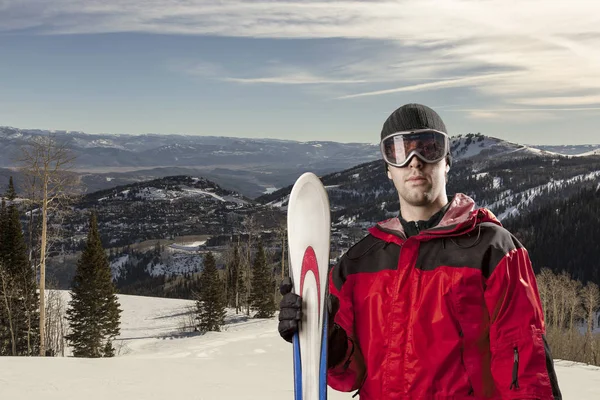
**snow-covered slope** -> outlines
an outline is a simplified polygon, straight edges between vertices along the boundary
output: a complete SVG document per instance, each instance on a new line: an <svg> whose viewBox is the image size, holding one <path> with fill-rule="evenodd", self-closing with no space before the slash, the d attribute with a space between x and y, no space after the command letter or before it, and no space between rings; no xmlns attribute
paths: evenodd
<svg viewBox="0 0 600 400"><path fill-rule="evenodd" d="M596 156L600 155L600 149L596 149L591 151L579 154L578 156Z"/></svg>
<svg viewBox="0 0 600 400"><path fill-rule="evenodd" d="M558 153L540 149L535 147L510 142L500 139L479 134L468 134L455 136L451 138L451 146L452 154L455 159L462 159L482 157L502 157L511 155L518 156L547 155L557 155Z"/></svg>
<svg viewBox="0 0 600 400"><path fill-rule="evenodd" d="M562 187L566 187L572 185L577 185L583 182L590 181L600 181L600 171L594 171L589 173L578 175L569 179L553 180L546 184L542 185L517 193L513 193L510 190L503 193L502 199L489 204L484 203L480 205L494 211L500 208L506 208L503 212L498 215L499 220L503 220L508 217L519 215L523 211L539 196L546 195ZM495 183L500 178L494 178ZM500 181L497 186L501 185ZM520 199L516 202L514 201Z"/></svg>
<svg viewBox="0 0 600 400"><path fill-rule="evenodd" d="M247 319L228 312L228 324L223 332L202 335L178 333L178 327L188 321L187 312L193 302L184 300L153 298L120 295L119 300L123 309L120 339L115 343L120 355L111 359L39 358L0 357L0 399L15 400L98 400L113 399L142 400L184 399L205 400L236 399L250 400L293 399L292 347L277 336L277 318L265 320ZM593 400L600 398L600 368L564 361L556 361L556 368L564 399ZM351 399L352 393L341 393L329 389L329 400Z"/></svg>

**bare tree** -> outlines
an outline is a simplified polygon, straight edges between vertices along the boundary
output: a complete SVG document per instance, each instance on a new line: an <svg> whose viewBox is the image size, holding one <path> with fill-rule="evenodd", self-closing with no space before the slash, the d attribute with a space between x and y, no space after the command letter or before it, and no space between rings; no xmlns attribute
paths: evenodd
<svg viewBox="0 0 600 400"><path fill-rule="evenodd" d="M567 285L566 290L566 294L569 318L569 331L572 332L574 331L575 323L576 319L581 316L581 295L582 285L580 281L570 280Z"/></svg>
<svg viewBox="0 0 600 400"><path fill-rule="evenodd" d="M66 312L65 299L61 296L61 292L57 290L48 290L45 314L46 314L45 341L47 352L53 355L65 355L65 337L67 333L67 325L65 321Z"/></svg>
<svg viewBox="0 0 600 400"><path fill-rule="evenodd" d="M10 354L16 357L17 353L16 343L15 324L13 318L13 307L12 300L15 296L14 291L14 285L11 281L10 276L2 264L0 264L0 288L2 296L2 305L6 314L6 319L7 319L11 345ZM4 353L3 349L0 348L0 354Z"/></svg>
<svg viewBox="0 0 600 400"><path fill-rule="evenodd" d="M542 303L542 307L545 314L546 325L552 326L551 311L549 306L550 304L550 296L552 281L554 275L550 269L546 268L542 268L540 272L536 278L539 292Z"/></svg>
<svg viewBox="0 0 600 400"><path fill-rule="evenodd" d="M74 175L70 172L74 165L75 158L65 143L60 143L53 134L46 136L39 136L32 139L21 149L22 153L19 161L23 171L28 180L30 191L35 197L32 201L39 199L41 211L41 228L39 262L40 319L40 355L44 357L46 349L45 341L46 337L45 330L46 325L45 318L45 274L48 245L47 241L48 231L48 216L50 211L57 208L75 189L77 181Z"/></svg>
<svg viewBox="0 0 600 400"><path fill-rule="evenodd" d="M569 289L571 285L571 279L569 275L566 271L563 271L558 277L553 289L557 296L557 314L555 315L557 324L561 329L565 329L566 325L567 313L569 309L569 298L568 300Z"/></svg>
<svg viewBox="0 0 600 400"><path fill-rule="evenodd" d="M582 292L583 298L582 298L587 320L587 333L586 338L589 343L590 351L586 353L587 360L585 361L596 365L599 360L598 349L597 347L598 343L593 334L595 316L600 306L600 291L599 286L592 282L588 282L588 284L584 287Z"/></svg>
<svg viewBox="0 0 600 400"><path fill-rule="evenodd" d="M251 271L252 259L251 257L252 249L255 238L258 234L258 225L256 220L254 216L250 215L245 217L242 223L244 229L248 235L248 239L246 243L246 248L242 258L244 264L246 268L246 274L245 278L246 282L246 315L250 316L250 302L248 297L251 292Z"/></svg>
<svg viewBox="0 0 600 400"><path fill-rule="evenodd" d="M595 316L597 311L600 306L600 290L597 284L590 282L582 289L582 294L583 306L586 314L587 324L587 333L590 334L593 332L594 326L594 322Z"/></svg>

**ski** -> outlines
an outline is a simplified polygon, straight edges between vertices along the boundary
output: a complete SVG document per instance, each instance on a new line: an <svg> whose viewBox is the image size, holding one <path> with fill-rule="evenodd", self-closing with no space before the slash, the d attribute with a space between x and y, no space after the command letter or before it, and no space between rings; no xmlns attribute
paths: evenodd
<svg viewBox="0 0 600 400"><path fill-rule="evenodd" d="M293 290L303 298L303 318L300 324L299 332L294 338L294 384L295 400L323 400L327 398L327 313L325 300L328 293L328 278L330 235L330 211L327 193L320 179L312 173L308 172L300 176L294 184L288 201L287 218L288 242L290 266L290 273L294 286Z"/></svg>

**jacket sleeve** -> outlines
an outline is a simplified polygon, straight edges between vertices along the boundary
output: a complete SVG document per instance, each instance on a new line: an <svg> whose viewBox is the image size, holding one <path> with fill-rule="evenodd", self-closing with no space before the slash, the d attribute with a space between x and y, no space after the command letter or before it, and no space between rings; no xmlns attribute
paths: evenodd
<svg viewBox="0 0 600 400"><path fill-rule="evenodd" d="M491 371L495 386L502 399L533 399L546 400L562 398L558 385L552 359L544 336L545 332L544 318L535 277L527 251L515 238L516 247L507 253L494 268L486 282L485 300L490 316L490 329Z"/></svg>
<svg viewBox="0 0 600 400"><path fill-rule="evenodd" d="M329 276L329 289L331 294L339 299L339 309L335 316L333 329L329 334L328 346L329 350L328 371L328 385L338 391L347 392L359 389L365 379L365 363L357 341L353 335L354 318L353 311L351 282L346 282L342 272L343 268L343 257L339 264L333 267Z"/></svg>

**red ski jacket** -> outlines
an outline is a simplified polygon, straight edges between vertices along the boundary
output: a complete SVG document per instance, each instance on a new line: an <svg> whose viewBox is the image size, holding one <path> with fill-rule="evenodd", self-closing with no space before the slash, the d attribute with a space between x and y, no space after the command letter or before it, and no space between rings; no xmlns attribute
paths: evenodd
<svg viewBox="0 0 600 400"><path fill-rule="evenodd" d="M406 239L400 221L396 218L385 221L369 229L370 234L351 248L331 270L329 279L330 293L339 298L340 306L334 322L346 332L348 343L346 358L328 370L328 385L341 392L358 390L362 400L404 399L434 400L485 399L561 399L553 363L545 337L545 325L535 277L527 251L500 223L490 211L483 208L475 209L473 199L459 193L453 199L443 218L437 226Z"/></svg>

